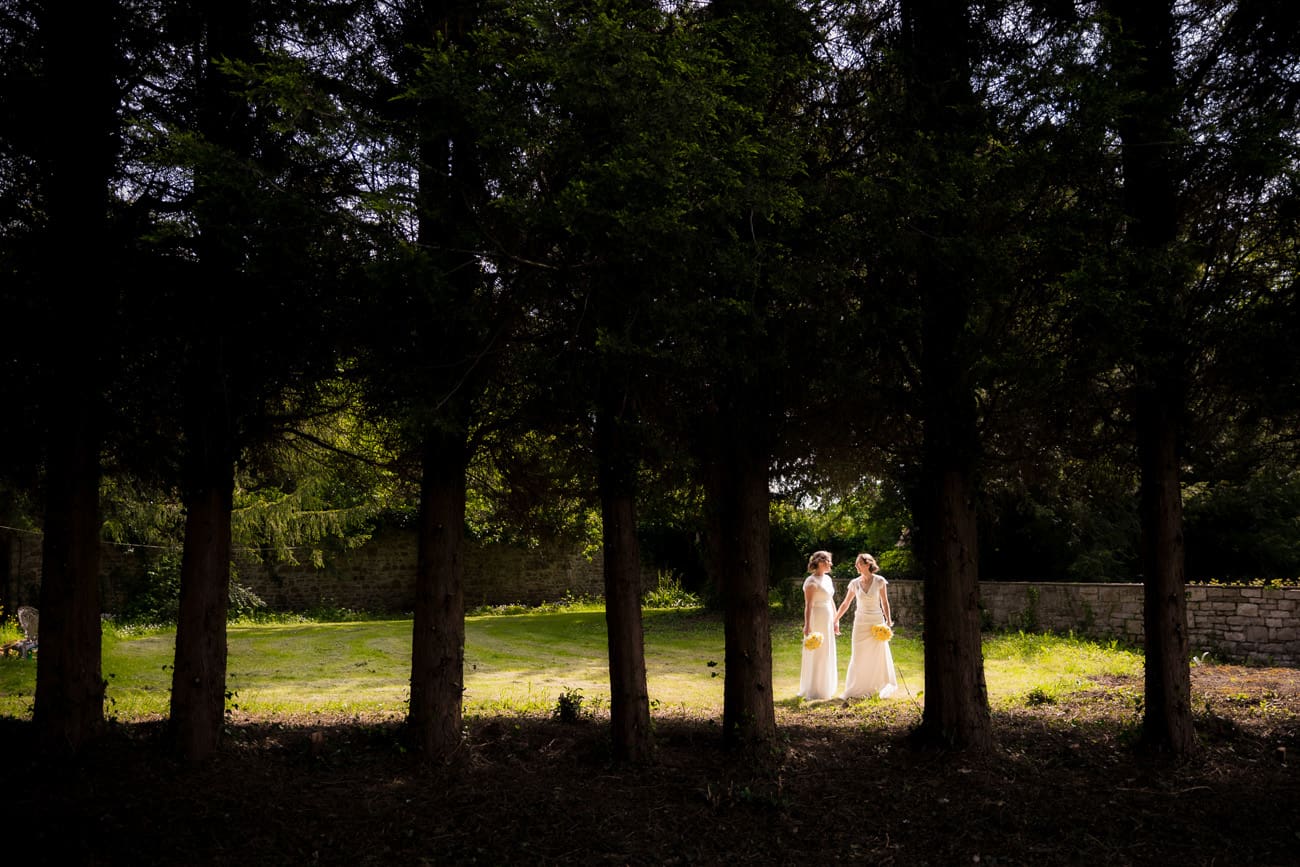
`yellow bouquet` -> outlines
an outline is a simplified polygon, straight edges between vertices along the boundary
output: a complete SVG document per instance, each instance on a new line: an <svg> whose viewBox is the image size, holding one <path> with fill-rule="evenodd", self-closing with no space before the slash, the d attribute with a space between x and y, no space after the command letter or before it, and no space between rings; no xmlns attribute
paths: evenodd
<svg viewBox="0 0 1300 867"><path fill-rule="evenodd" d="M821 646L824 640L824 635L820 631L809 633L803 640L803 647L807 650L815 650Z"/></svg>
<svg viewBox="0 0 1300 867"><path fill-rule="evenodd" d="M888 625L882 624L874 624L871 628L872 637L880 641L889 641L893 636L892 630Z"/></svg>

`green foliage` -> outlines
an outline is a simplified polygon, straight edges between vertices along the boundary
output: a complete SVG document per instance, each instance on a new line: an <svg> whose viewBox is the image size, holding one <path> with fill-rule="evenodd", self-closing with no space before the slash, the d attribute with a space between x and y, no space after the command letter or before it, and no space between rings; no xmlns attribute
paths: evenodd
<svg viewBox="0 0 1300 867"><path fill-rule="evenodd" d="M229 587L229 595L228 616L232 619L251 619L256 617L258 613L266 609L266 603L252 590L238 583L232 569L232 575Z"/></svg>
<svg viewBox="0 0 1300 867"><path fill-rule="evenodd" d="M1254 579L1295 579L1300 576L1300 470L1266 466L1244 479L1208 484L1200 483L1189 486L1185 495L1185 529L1188 579L1194 581L1218 580L1233 583L1248 582Z"/></svg>
<svg viewBox="0 0 1300 867"><path fill-rule="evenodd" d="M604 599L585 595L576 595L567 590L565 595L559 600L531 605L515 603L477 606L467 611L467 616L503 616L521 614L533 614L557 612L579 612L604 611Z"/></svg>
<svg viewBox="0 0 1300 867"><path fill-rule="evenodd" d="M157 552L149 552L142 569L125 573L123 591L124 603L116 618L118 623L142 627L173 625L177 622L181 584L181 570L182 554L174 549ZM266 607L266 603L252 590L238 583L236 571L232 565L230 576L228 615L233 619L255 619Z"/></svg>
<svg viewBox="0 0 1300 867"><path fill-rule="evenodd" d="M782 580L774 576L772 586L769 593L769 604L775 606L782 617L795 617L802 618L804 599L801 580L791 578Z"/></svg>
<svg viewBox="0 0 1300 867"><path fill-rule="evenodd" d="M466 508L467 533L476 540L533 548L544 540L563 539L583 542L587 557L600 556L600 511L592 505L591 474L585 454L565 438L533 430L521 431L508 424L483 431L483 445L470 466Z"/></svg>
<svg viewBox="0 0 1300 867"><path fill-rule="evenodd" d="M915 555L910 547L895 547L883 551L881 554L875 555L881 572L890 578L903 579L909 579L918 577L918 572Z"/></svg>
<svg viewBox="0 0 1300 867"><path fill-rule="evenodd" d="M559 694L553 714L554 718L564 723L576 723L582 718L583 698L581 689L567 687Z"/></svg>
<svg viewBox="0 0 1300 867"><path fill-rule="evenodd" d="M1031 585L1026 590L1026 603L1024 608L1015 615L1014 619L1018 621L1018 628L1026 632L1037 632L1039 615L1038 608L1041 591L1036 585Z"/></svg>
<svg viewBox="0 0 1300 867"><path fill-rule="evenodd" d="M0 644L9 643L23 637L21 632L16 616L12 616L6 617L4 608L0 604Z"/></svg>
<svg viewBox="0 0 1300 867"><path fill-rule="evenodd" d="M817 506L802 504L800 499L774 499L770 507L773 568L773 580L805 573L808 557L814 550L830 550L835 560L832 575L837 579L849 579L857 576L854 561L858 553L872 553L886 576L902 578L914 573L910 550L898 546L910 524L910 516L897 494L883 484L869 481L840 496L823 498Z"/></svg>
<svg viewBox="0 0 1300 867"><path fill-rule="evenodd" d="M123 586L123 605L117 615L120 622L142 624L176 624L178 615L181 580L181 555L179 551L166 550L158 552L149 551L142 558L143 568L127 576Z"/></svg>
<svg viewBox="0 0 1300 867"><path fill-rule="evenodd" d="M1037 686L1027 692L1024 699L1024 704L1029 707L1048 705L1057 703L1058 699L1052 691L1041 686Z"/></svg>
<svg viewBox="0 0 1300 867"><path fill-rule="evenodd" d="M680 577L668 572L659 571L656 586L645 593L642 602L643 606L647 608L696 608L702 605L699 596L688 591L683 588Z"/></svg>

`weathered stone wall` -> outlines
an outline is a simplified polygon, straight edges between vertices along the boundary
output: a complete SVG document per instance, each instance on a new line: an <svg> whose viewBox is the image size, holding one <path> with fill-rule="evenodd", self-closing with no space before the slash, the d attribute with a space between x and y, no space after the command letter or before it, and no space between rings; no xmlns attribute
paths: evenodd
<svg viewBox="0 0 1300 867"><path fill-rule="evenodd" d="M239 583L252 589L274 610L303 610L326 604L358 610L410 612L413 608L416 549L414 532L384 534L363 547L332 557L321 570L310 565L288 566L266 566L245 560L237 565ZM534 549L470 543L466 547L464 563L464 593L466 607L518 603L531 605L562 600L566 596L603 596L603 565L599 558L589 560L574 548L557 545Z"/></svg>
<svg viewBox="0 0 1300 867"><path fill-rule="evenodd" d="M274 610L304 610L324 605L378 612L408 612L413 609L415 540L413 532L391 532L360 548L329 558L322 569L306 566L264 565L245 552L235 558L239 583L253 590ZM1232 661L1300 666L1300 587L1266 588L1243 586L1191 585L1186 589L1190 652ZM987 628L1066 631L1094 637L1113 637L1140 644L1143 637L1143 587L1139 584L1085 584L1043 581L1039 582L980 582L981 624ZM600 597L603 593L603 569L600 559L588 560L575 549L556 546L535 550L469 544L465 556L465 606L520 603L532 605L564 599L566 595ZM0 534L0 605L10 612L22 604L38 605L42 538L36 533L2 530ZM124 576L139 568L138 553L105 545L102 584L105 611L117 610ZM923 617L923 582L892 579L889 594L896 621L905 628L920 627ZM836 599L842 599L847 581L836 581Z"/></svg>
<svg viewBox="0 0 1300 867"><path fill-rule="evenodd" d="M272 610L291 611L326 606L378 612L410 612L414 607L415 541L414 532L389 532L359 548L327 557L323 569L310 565L263 564L251 551L235 551L237 581L257 594ZM603 564L599 557L589 561L576 547L559 545L528 549L497 545L481 545L470 542L465 549L465 606L523 603L529 605L558 601L568 596L603 596ZM38 605L41 563L40 534L7 532L0 540L0 575L7 579L0 588L9 599L0 598L0 605L11 611L21 604ZM158 553L105 545L101 557L101 589L105 611L119 610L125 584L144 567L145 558Z"/></svg>
<svg viewBox="0 0 1300 867"><path fill-rule="evenodd" d="M1195 656L1208 651L1212 657L1227 661L1300 667L1300 586L1280 588L1238 586L1190 585L1186 588L1190 651ZM1117 638L1140 645L1143 640L1143 585L1126 583L1088 584L1044 581L1040 582L980 582L981 625L988 628L1067 632L1093 637ZM921 628L924 612L923 581L890 580L888 592L895 621L904 628ZM848 581L836 581L836 599L841 601Z"/></svg>

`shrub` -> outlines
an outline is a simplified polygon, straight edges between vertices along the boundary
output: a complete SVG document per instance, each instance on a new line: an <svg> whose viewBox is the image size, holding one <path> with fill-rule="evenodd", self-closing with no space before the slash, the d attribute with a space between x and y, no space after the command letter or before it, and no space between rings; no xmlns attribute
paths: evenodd
<svg viewBox="0 0 1300 867"><path fill-rule="evenodd" d="M566 688L558 697L553 716L561 722L568 723L575 723L581 718L583 698L581 689Z"/></svg>
<svg viewBox="0 0 1300 867"><path fill-rule="evenodd" d="M691 608L698 607L702 604L699 596L684 589L680 578L668 572L660 571L658 575L656 587L646 592L643 598L643 606L650 608Z"/></svg>

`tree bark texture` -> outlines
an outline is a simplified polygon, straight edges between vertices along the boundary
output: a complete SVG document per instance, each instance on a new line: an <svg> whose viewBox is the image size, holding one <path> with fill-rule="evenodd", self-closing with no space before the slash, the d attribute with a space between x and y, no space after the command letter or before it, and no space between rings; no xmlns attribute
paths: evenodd
<svg viewBox="0 0 1300 867"><path fill-rule="evenodd" d="M630 419L620 390L602 384L596 436L600 495L601 499L605 597L611 694L611 727L613 751L617 760L635 762L651 758L652 744L641 605L641 564L636 522L636 485L637 461L629 446L625 428L635 420Z"/></svg>
<svg viewBox="0 0 1300 867"><path fill-rule="evenodd" d="M731 748L760 749L774 740L776 732L772 677L771 631L768 599L770 566L769 461L762 420L751 418L747 423L735 408L745 404L740 400L730 402L732 410L712 413L705 423L709 430L705 457L707 505L711 539L710 548L711 571L723 596L725 653L723 729L724 744Z"/></svg>
<svg viewBox="0 0 1300 867"><path fill-rule="evenodd" d="M463 533L465 516L467 452L464 435L454 430L431 431L423 449L423 467L418 525L410 705L408 723L412 749L425 761L447 760L461 744L464 683Z"/></svg>
<svg viewBox="0 0 1300 867"><path fill-rule="evenodd" d="M98 582L100 542L99 487L100 478L98 438L91 433L85 407L66 407L66 415L51 432L46 469L46 501L40 605L39 650L33 719L42 748L53 755L75 755L102 729L104 690L101 665L101 602Z"/></svg>
<svg viewBox="0 0 1300 867"><path fill-rule="evenodd" d="M226 704L227 622L232 545L231 526L234 463L227 450L219 447L211 450L203 481L192 483L184 496L186 518L181 573L181 588L170 709L171 736L178 754L195 763L211 757L220 746Z"/></svg>
<svg viewBox="0 0 1300 867"><path fill-rule="evenodd" d="M952 278L926 268L920 279L930 282L922 358L923 402L923 462L916 537L924 570L925 706L917 736L930 744L961 749L988 749L993 745L992 728L983 665L979 602L978 539L975 500L975 484L978 441L973 393L954 348L967 313L956 297L942 298L942 287Z"/></svg>
<svg viewBox="0 0 1300 867"><path fill-rule="evenodd" d="M434 267L445 321L431 323L423 338L430 365L430 394L442 396L429 408L423 454L412 656L411 701L408 724L413 751L425 761L447 760L461 744L464 683L464 606L463 593L466 472L470 457L468 421L481 379L474 353L482 323L473 316L483 291L482 271L464 234L473 230L472 203L479 189L474 142L455 106L436 99L421 102L415 126L419 139L419 187L416 197L418 242ZM458 45L474 25L477 3L454 0L411 3L405 10L408 31L414 44L436 45L443 38Z"/></svg>
<svg viewBox="0 0 1300 867"><path fill-rule="evenodd" d="M1150 396L1137 407L1141 482L1140 503L1144 581L1145 705L1142 742L1150 748L1179 755L1191 752L1196 746L1191 710L1189 645L1184 577L1182 502L1177 443L1177 426L1166 417L1170 409Z"/></svg>
<svg viewBox="0 0 1300 867"><path fill-rule="evenodd" d="M923 252L914 264L915 288L922 310L920 380L923 440L920 488L916 495L918 525L915 539L925 573L925 708L917 736L924 742L960 749L989 749L992 745L992 728L983 669L978 590L978 545L975 500L979 444L970 348L965 343L976 288L951 244ZM970 87L972 42L967 0L905 0L901 6L909 109L917 126L930 140L929 153L918 154L917 174L922 183L972 189L958 172L968 163L979 136L975 122L978 106ZM956 211L920 215L925 237L941 240L968 237L975 231L964 214Z"/></svg>
<svg viewBox="0 0 1300 867"><path fill-rule="evenodd" d="M43 749L70 755L81 750L102 728L104 685L102 681L99 570L101 516L99 497L104 361L101 345L117 299L112 279L100 281L87 293L84 262L104 263L110 180L117 154L119 93L116 78L117 3L103 1L71 14L64 4L49 2L37 6L38 26L44 53L44 106L57 108L27 122L40 131L43 187L48 219L43 260L48 317L39 330L46 357L46 492L40 608L40 647L33 717Z"/></svg>
<svg viewBox="0 0 1300 867"><path fill-rule="evenodd" d="M234 302L249 278L244 271L244 224L248 209L234 182L210 166L199 166L195 175L196 246L202 276L188 324L192 328L185 380L183 497L186 520L170 724L174 744L180 755L193 763L214 755L221 741L226 700L227 622L232 545L231 516L238 442L239 383L233 380L230 354L235 343ZM199 71L197 117L201 137L235 161L247 161L253 152L248 105L219 66L225 59L254 60L251 10L247 0L203 4L198 50L204 60Z"/></svg>
<svg viewBox="0 0 1300 867"><path fill-rule="evenodd" d="M1180 459L1181 420L1185 407L1189 365L1185 344L1188 323L1182 312L1188 279L1174 250L1179 232L1176 141L1178 136L1173 8L1170 0L1136 0L1111 5L1118 22L1113 35L1123 87L1129 100L1119 119L1123 169L1129 292L1144 316L1137 343L1135 401L1145 612L1145 710L1142 741L1152 749L1182 756L1195 748L1190 701L1190 665L1185 602Z"/></svg>

